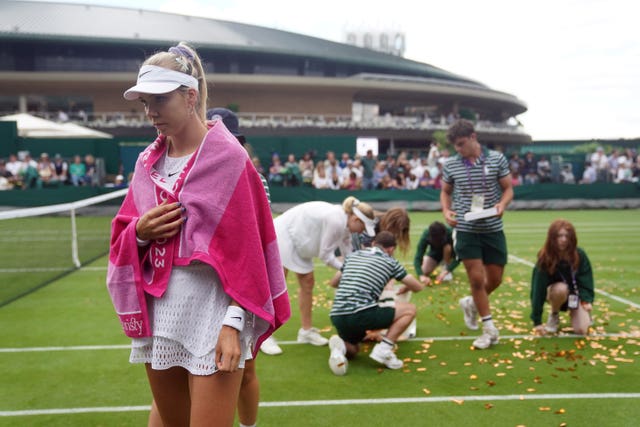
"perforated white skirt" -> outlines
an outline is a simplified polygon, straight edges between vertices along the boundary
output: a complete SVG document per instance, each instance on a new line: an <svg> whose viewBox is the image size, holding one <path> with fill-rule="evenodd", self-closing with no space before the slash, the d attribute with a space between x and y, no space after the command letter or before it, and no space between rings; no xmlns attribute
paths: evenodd
<svg viewBox="0 0 640 427"><path fill-rule="evenodd" d="M162 370L177 366L185 368L194 375L211 375L217 371L215 363L215 347L230 298L223 290L218 276L214 269L205 264L199 263L184 267L173 267L166 292L161 298L147 297L149 314L153 333L152 337L132 340L131 363L150 363L153 369ZM253 315L247 312L245 328L240 335L242 354L240 368L244 368L244 360L251 357L253 334Z"/></svg>

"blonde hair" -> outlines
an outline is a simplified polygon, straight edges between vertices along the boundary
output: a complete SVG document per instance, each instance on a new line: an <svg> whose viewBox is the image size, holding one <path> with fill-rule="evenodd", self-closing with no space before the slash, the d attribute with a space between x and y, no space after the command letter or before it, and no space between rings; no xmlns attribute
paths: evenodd
<svg viewBox="0 0 640 427"><path fill-rule="evenodd" d="M349 196L343 201L342 206L344 211L349 215L353 214L353 208L357 206L357 207L368 219L375 220L375 215L372 206L365 202L361 202L353 196Z"/></svg>
<svg viewBox="0 0 640 427"><path fill-rule="evenodd" d="M143 65L153 65L184 73L193 77L198 81L198 102L196 108L199 117L204 124L206 121L206 116L208 93L206 80L201 60L195 49L184 42L180 42L177 46L171 47L167 52L159 52L146 59Z"/></svg>

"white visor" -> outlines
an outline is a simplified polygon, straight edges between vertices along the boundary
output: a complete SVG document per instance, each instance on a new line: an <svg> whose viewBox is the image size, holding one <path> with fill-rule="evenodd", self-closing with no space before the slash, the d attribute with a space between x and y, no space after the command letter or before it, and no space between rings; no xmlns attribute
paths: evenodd
<svg viewBox="0 0 640 427"><path fill-rule="evenodd" d="M375 236L375 221L369 218L361 211L356 207L353 207L353 213L363 222L365 226L365 233L371 237Z"/></svg>
<svg viewBox="0 0 640 427"><path fill-rule="evenodd" d="M161 94L170 92L182 86L184 86L198 90L198 83L197 79L190 75L162 67L151 65L145 65L140 68L137 80L137 84L124 92L124 98L128 100L135 100L139 98L140 94Z"/></svg>

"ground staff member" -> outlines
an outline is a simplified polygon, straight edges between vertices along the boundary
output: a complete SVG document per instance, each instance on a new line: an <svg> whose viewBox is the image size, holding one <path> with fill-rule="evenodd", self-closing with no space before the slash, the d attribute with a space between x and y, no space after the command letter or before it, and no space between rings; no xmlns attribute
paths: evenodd
<svg viewBox="0 0 640 427"><path fill-rule="evenodd" d="M577 236L574 226L568 221L560 219L551 223L544 246L539 250L537 262L532 272L531 303L532 308L531 317L536 333L557 333L559 326L559 311L569 311L574 334L587 334L591 321L592 303L594 299L594 283L592 270L590 262L585 251L577 246ZM542 313L545 300L550 304L550 312L546 325L542 325Z"/></svg>
<svg viewBox="0 0 640 427"><path fill-rule="evenodd" d="M453 249L453 239L452 234L453 230L442 223L438 221L433 221L428 228L424 230L417 246L414 258L414 266L418 279L427 285L431 284L430 274L443 262L443 269L438 275L435 281L437 284L443 281L447 281L452 279L451 273L460 264Z"/></svg>
<svg viewBox="0 0 640 427"><path fill-rule="evenodd" d="M347 256L341 270L331 279L330 284L337 289L330 314L331 320L339 334L332 336L329 343L330 351L329 366L335 375L345 375L347 368L347 359L353 359L359 351L359 345L369 330L388 329L382 340L373 347L370 357L390 369L400 369L404 363L397 358L393 351L395 343L400 335L408 326L416 316L416 306L408 302L395 301L390 304L380 303L379 298L388 281L393 279L401 281L404 285L400 293L423 290L424 285L413 276L407 273L406 269L392 256L396 247L396 240L393 234L387 231L382 231L375 236L372 247L359 250Z"/></svg>
<svg viewBox="0 0 640 427"><path fill-rule="evenodd" d="M483 148L479 142L472 122L462 119L456 122L449 128L447 136L458 154L444 164L440 199L444 218L449 225L455 228L454 241L454 248L459 259L463 262L470 282L471 296L460 299L460 305L463 310L466 324L470 329L478 329L477 318L479 313L483 324L483 334L472 343L475 348L485 349L498 342L499 333L492 319L489 299L489 295L500 285L507 260L507 247L501 218L506 208L513 198L512 184L508 162L501 153ZM495 208L494 216L473 220L465 220L465 214L472 212L478 214L490 208Z"/></svg>

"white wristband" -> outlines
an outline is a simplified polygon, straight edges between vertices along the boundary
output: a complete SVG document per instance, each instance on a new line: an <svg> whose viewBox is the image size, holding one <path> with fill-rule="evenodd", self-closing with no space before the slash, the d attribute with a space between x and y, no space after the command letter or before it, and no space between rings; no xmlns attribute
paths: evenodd
<svg viewBox="0 0 640 427"><path fill-rule="evenodd" d="M245 310L238 306L229 305L227 309L222 325L225 325L233 328L241 332L243 331L245 320Z"/></svg>

